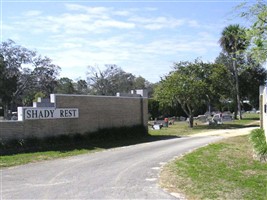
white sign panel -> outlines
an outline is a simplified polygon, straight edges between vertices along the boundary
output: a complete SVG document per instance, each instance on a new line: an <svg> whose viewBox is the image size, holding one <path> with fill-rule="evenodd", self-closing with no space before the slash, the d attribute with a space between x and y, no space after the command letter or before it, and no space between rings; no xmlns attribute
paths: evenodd
<svg viewBox="0 0 267 200"><path fill-rule="evenodd" d="M24 111L24 119L26 120L45 119L50 119L67 118L78 118L79 116L79 112L78 108L25 108Z"/></svg>

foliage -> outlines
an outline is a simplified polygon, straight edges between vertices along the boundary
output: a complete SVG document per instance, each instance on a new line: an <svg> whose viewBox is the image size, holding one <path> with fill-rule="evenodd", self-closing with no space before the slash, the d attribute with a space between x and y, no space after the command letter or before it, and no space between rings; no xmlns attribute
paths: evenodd
<svg viewBox="0 0 267 200"><path fill-rule="evenodd" d="M155 94L155 98L159 101L164 104L174 105L179 103L186 114L191 120L190 127L194 126L192 120L196 109L199 105L203 103L202 100L206 99L205 95L205 91L206 85L204 81L200 79L197 79L197 75L195 70L199 67L196 63L182 62L175 64L177 67L176 71L171 72L169 76L165 77L165 80L162 80L160 85L156 89Z"/></svg>
<svg viewBox="0 0 267 200"><path fill-rule="evenodd" d="M267 73L266 69L248 54L244 54L241 56L237 57L236 61L236 65L237 69L239 83L240 97L241 102L245 100L249 100L250 104L255 108L259 108L259 89L258 89L260 85L264 85L267 79ZM232 57L222 52L219 55L214 62L225 66L228 71L228 84L229 84L226 88L221 87L224 91L223 98L227 101L231 101L231 108L233 103L236 108L235 94L235 90L232 89L235 87L234 72L232 61ZM231 109L231 112L235 110L236 109Z"/></svg>
<svg viewBox="0 0 267 200"><path fill-rule="evenodd" d="M8 76L7 73L8 70L7 69L6 62L5 62L3 57L1 55L0 57L0 104L4 104L2 105L6 108L4 109L7 110L7 106L10 101L12 100L12 94L16 91L17 81L17 77L14 75L12 75ZM5 115L8 113L4 113Z"/></svg>
<svg viewBox="0 0 267 200"><path fill-rule="evenodd" d="M247 40L246 33L246 29L238 24L232 24L234 25L230 25L224 28L221 34L221 36L219 40L220 46L222 47L223 51L230 55L232 55L235 59L238 54L242 54L247 48L249 44L249 41Z"/></svg>
<svg viewBox="0 0 267 200"><path fill-rule="evenodd" d="M1 87L1 91L0 98L1 98L4 109L4 117L7 118L7 111L11 105L15 103L18 98L18 95L24 87L23 86L23 80L20 79L22 67L23 64L27 64L31 62L32 58L36 55L36 53L18 45L16 45L14 41L10 40L6 41L8 42L2 42L0 46L1 68L1 78L0 82L3 87Z"/></svg>
<svg viewBox="0 0 267 200"><path fill-rule="evenodd" d="M43 57L39 56L34 58L32 64L34 68L34 71L33 69L32 74L33 82L36 86L35 90L43 92L46 96L48 96L55 91L55 88L57 84L57 78L61 69L60 67L54 64L53 64L51 59L47 57Z"/></svg>
<svg viewBox="0 0 267 200"><path fill-rule="evenodd" d="M159 102L153 99L148 99L148 112L150 115L152 119L154 119L160 115L159 112Z"/></svg>
<svg viewBox="0 0 267 200"><path fill-rule="evenodd" d="M158 119L162 119L166 117L181 116L186 116L186 115L183 111L180 105L180 104L170 106L166 105L164 105L160 104L160 102L152 98L149 98L148 101L148 112L150 116L151 121L152 120L157 118Z"/></svg>
<svg viewBox="0 0 267 200"><path fill-rule="evenodd" d="M250 135L250 141L252 142L253 146L253 147L258 158L262 161L263 161L267 162L267 144L265 134L263 129L256 129L255 131L254 129Z"/></svg>
<svg viewBox="0 0 267 200"><path fill-rule="evenodd" d="M162 80L158 86L155 91L155 99L161 103L159 104L175 106L179 104L183 110L190 119L190 126L193 127L193 117L203 105L208 104L217 99L224 93L223 87L227 84L227 71L225 67L217 64L204 63L198 59L193 62L180 62L174 64L174 71L172 72Z"/></svg>
<svg viewBox="0 0 267 200"><path fill-rule="evenodd" d="M106 65L104 70L101 70L97 67L89 66L88 68L87 77L87 81L89 85L90 92L91 94L100 95L108 95L112 96L116 95L117 92L126 93L127 93L134 89L144 89L150 87L150 83L140 76L136 77L132 74L124 71L119 67L115 65Z"/></svg>
<svg viewBox="0 0 267 200"><path fill-rule="evenodd" d="M141 76L136 77L134 79L133 88L136 89L145 89L150 87L151 86L151 82L150 84L146 79Z"/></svg>
<svg viewBox="0 0 267 200"><path fill-rule="evenodd" d="M34 96L34 97L33 101L36 102L38 101L38 98L45 98L45 94L44 94L41 92L37 92Z"/></svg>
<svg viewBox="0 0 267 200"><path fill-rule="evenodd" d="M241 72L239 76L240 88L240 96L242 100L249 100L250 104L255 108L259 108L259 86L264 85L265 85L267 78L267 70L259 64L258 64L254 62L249 59L246 64L246 65L245 69Z"/></svg>
<svg viewBox="0 0 267 200"><path fill-rule="evenodd" d="M6 42L2 42L0 50L1 62L1 77L0 84L2 84L1 91L1 98L4 105L5 118L7 118L7 109L15 110L18 105L26 105L31 104L35 94L38 92L41 92L47 96L54 91L56 84L56 79L59 74L60 68L59 66L53 64L51 59L37 55L37 53L19 45L16 45L14 41L10 40Z"/></svg>
<svg viewBox="0 0 267 200"><path fill-rule="evenodd" d="M267 2L263 0L258 0L256 3L252 2L254 3L249 2L243 3L238 6L239 13L241 17L246 19L247 20L251 23L250 27L251 28L247 30L247 34L248 38L251 42L251 47L250 45L249 51L252 55L254 59L255 59L259 62L266 62L267 58Z"/></svg>
<svg viewBox="0 0 267 200"><path fill-rule="evenodd" d="M7 72L6 70L6 75L9 76L18 76L20 73L20 69L22 69L22 65L31 63L34 56L36 56L36 52L29 50L26 48L19 45L16 45L14 41L10 40L1 43L0 53L3 57L6 64Z"/></svg>
<svg viewBox="0 0 267 200"><path fill-rule="evenodd" d="M88 86L86 81L84 80L80 80L82 79L78 80L76 84L74 82L74 88L75 86L76 93L81 94L88 94Z"/></svg>
<svg viewBox="0 0 267 200"><path fill-rule="evenodd" d="M133 87L133 83L134 77L132 74L124 72L123 70L115 65L106 65L106 69L102 71L99 68L90 66L88 68L87 78L87 82L89 83L91 91L92 94L101 95L109 95L113 96L114 95L118 92L129 92Z"/></svg>
<svg viewBox="0 0 267 200"><path fill-rule="evenodd" d="M55 89L57 93L62 94L71 94L75 93L74 85L72 80L66 77L62 77L64 78L61 78L58 80L56 89Z"/></svg>

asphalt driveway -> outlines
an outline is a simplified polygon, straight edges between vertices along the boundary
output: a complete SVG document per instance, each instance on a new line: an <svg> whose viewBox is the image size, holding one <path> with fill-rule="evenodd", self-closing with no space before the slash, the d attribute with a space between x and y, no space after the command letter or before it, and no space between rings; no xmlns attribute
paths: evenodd
<svg viewBox="0 0 267 200"><path fill-rule="evenodd" d="M1 199L177 199L166 192L157 185L157 181L160 169L163 165L175 156L178 156L199 147L218 140L222 138L221 136L203 136L199 137L188 137L171 139L141 144L109 150L101 152L55 160L36 163L10 168L1 169Z"/></svg>

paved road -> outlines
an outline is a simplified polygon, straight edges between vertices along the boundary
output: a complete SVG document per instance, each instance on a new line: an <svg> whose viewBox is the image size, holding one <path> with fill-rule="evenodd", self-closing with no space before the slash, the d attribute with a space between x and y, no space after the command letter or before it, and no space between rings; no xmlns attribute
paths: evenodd
<svg viewBox="0 0 267 200"><path fill-rule="evenodd" d="M31 164L1 170L1 199L176 199L160 188L157 183L160 167L175 156L178 156L193 149L221 139L221 136L203 136L201 137L192 137L178 138L159 141L141 144L90 154L44 162Z"/></svg>

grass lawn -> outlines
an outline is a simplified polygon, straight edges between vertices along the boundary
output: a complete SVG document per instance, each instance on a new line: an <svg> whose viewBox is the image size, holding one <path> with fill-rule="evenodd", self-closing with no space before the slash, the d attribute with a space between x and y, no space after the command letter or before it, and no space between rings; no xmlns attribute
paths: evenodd
<svg viewBox="0 0 267 200"><path fill-rule="evenodd" d="M129 138L125 140L102 140L97 142L93 142L87 141L73 145L68 143L68 140L63 144L51 146L46 150L43 149L41 150L29 152L16 153L5 155L1 153L0 160L0 167L7 167L45 160L49 160L57 158L62 158L66 157L71 156L99 151L116 147L124 146L146 142L164 139L167 137L181 136L193 134L201 132L206 131L217 129L234 128L239 128L246 127L252 122L259 119L259 115L248 115L242 120L233 121L226 124L214 126L202 125L195 126L194 128L189 128L187 122L178 122L173 125L169 126L168 128L164 128L160 130L149 130L149 136L141 138Z"/></svg>
<svg viewBox="0 0 267 200"><path fill-rule="evenodd" d="M237 137L226 139L219 142L199 149L189 154L166 165L161 175L161 185L166 188L171 192L181 193L185 195L187 199L236 199L267 200L267 163L263 163L253 160L253 150L251 144L248 140L248 136L240 136Z"/></svg>
<svg viewBox="0 0 267 200"><path fill-rule="evenodd" d="M241 120L234 120L230 122L225 122L224 124L218 125L210 125L204 124L198 121L194 121L198 124L191 128L189 127L187 122L175 122L174 125L171 125L167 128L163 127L162 129L158 130L153 130L149 127L149 133L150 135L173 136L183 136L190 135L202 132L221 129L233 129L249 127L255 126L259 126L259 114L247 114L247 113L243 115L243 119Z"/></svg>

